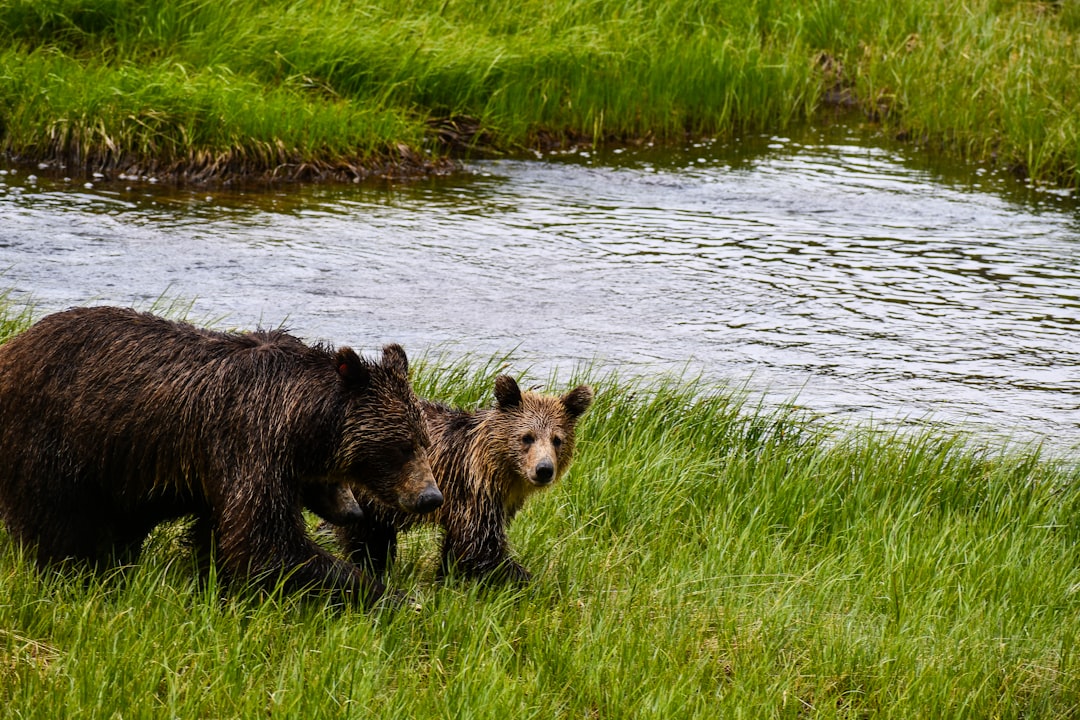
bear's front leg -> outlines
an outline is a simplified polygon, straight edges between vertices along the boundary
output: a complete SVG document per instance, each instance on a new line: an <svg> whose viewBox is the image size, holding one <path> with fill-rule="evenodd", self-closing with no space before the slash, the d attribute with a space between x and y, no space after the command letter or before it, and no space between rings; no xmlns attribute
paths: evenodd
<svg viewBox="0 0 1080 720"><path fill-rule="evenodd" d="M349 603L371 607L387 593L385 585L356 566L333 556L308 537L298 497L291 502L288 492L273 492L286 485L267 482L263 493L252 497L239 494L226 500L226 506L214 512L218 561L228 577L242 578L272 587L281 581L287 591L326 592L337 595ZM232 487L244 487L239 482Z"/></svg>

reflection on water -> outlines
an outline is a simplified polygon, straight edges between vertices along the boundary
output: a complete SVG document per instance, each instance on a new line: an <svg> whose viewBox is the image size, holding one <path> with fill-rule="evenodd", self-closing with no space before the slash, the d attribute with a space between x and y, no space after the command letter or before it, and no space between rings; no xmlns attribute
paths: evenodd
<svg viewBox="0 0 1080 720"><path fill-rule="evenodd" d="M944 177L937 169L914 167L897 153L840 136L797 142L784 138L691 148L675 153L637 151L530 161L479 162L470 176L391 188L353 187L275 189L258 193L215 189L168 191L143 183L86 188L79 182L27 180L25 170L0 177L0 284L33 299L39 314L90 301L146 306L163 293L196 300L192 316L242 326L287 324L298 334L371 350L387 340L401 341L413 353L445 347L487 355L516 349L517 363L542 382L550 370L592 360L630 375L688 369L722 381L742 382L825 413L882 419L931 417L1073 448L1080 440L1080 208L1076 200L1047 193L1010 194L998 179Z"/></svg>

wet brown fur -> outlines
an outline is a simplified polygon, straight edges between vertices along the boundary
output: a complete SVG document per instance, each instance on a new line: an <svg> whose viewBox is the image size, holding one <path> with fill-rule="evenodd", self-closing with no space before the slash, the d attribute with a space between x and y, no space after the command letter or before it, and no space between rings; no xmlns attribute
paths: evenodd
<svg viewBox="0 0 1080 720"><path fill-rule="evenodd" d="M508 555L507 531L509 523L531 495L557 482L573 461L576 422L592 402L593 390L587 386L579 386L561 397L520 390L514 379L504 375L495 380L496 407L470 412L421 399L422 409L431 441L430 464L446 500L441 509L421 519L395 511L361 493L356 494L366 520L335 528L335 534L349 558L381 575L396 553L397 532L409 530L421 522L439 523L444 530L441 575L451 571L468 576L489 576L516 581L527 581L530 573ZM551 476L544 477L541 468L549 462Z"/></svg>
<svg viewBox="0 0 1080 720"><path fill-rule="evenodd" d="M402 510L414 507L419 496L435 487L427 458L427 435L408 379L406 354L397 345L386 346L380 363L362 359L350 349L308 346L286 332L219 333L121 308L76 308L47 317L0 347L0 511L13 538L33 546L41 566L70 559L98 566L109 560L136 558L146 536L159 522L195 515L195 536L203 553L213 550L225 577L257 579L270 584L287 577L287 587L330 590L357 600L375 601L385 591L381 582L325 551L307 536L301 509L303 487L349 483Z"/></svg>

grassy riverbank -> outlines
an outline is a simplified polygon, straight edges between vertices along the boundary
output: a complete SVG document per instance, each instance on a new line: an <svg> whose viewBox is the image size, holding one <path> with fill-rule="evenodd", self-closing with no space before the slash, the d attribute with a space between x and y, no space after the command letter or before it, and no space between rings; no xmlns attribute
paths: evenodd
<svg viewBox="0 0 1080 720"><path fill-rule="evenodd" d="M408 537L392 582L423 597L423 612L373 615L281 600L259 601L194 585L190 563L163 532L156 537L139 566L98 580L38 573L0 531L0 702L6 717L472 717L681 717L994 717L1061 718L1080 714L1080 471L1022 451L998 452L932 429L907 436L861 428L833 429L790 410L759 410L734 394L693 382L629 379L583 372L598 388L597 401L582 422L578 462L564 482L529 505L512 528L512 544L537 578L526 591L435 584L435 537L422 533ZM463 365L429 360L416 368L421 393L463 403L486 402L499 361ZM16 329L27 321L7 314Z"/></svg>
<svg viewBox="0 0 1080 720"><path fill-rule="evenodd" d="M688 0L488 3L473 0L229 2L149 0L0 0L0 148L21 160L64 163L71 169L174 175L202 180L230 176L347 177L444 170L447 149L475 144L500 152L572 142L676 142L691 136L779 131L841 105L880 123L885 132L973 161L996 163L1044 182L1080 187L1080 2L886 0L879 3L803 0L785 3Z"/></svg>

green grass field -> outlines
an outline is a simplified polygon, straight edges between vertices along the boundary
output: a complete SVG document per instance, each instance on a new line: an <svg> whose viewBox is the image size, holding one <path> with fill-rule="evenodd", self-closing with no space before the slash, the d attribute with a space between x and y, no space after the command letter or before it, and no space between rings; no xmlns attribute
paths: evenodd
<svg viewBox="0 0 1080 720"><path fill-rule="evenodd" d="M202 0L0 0L0 150L21 161L64 164L68 171L170 175L194 180L244 177L337 178L443 170L447 150L475 144L499 153L568 143L681 142L688 137L774 131L821 118L839 105L880 125L884 133L952 157L996 165L1040 182L1080 188L1080 0L886 0L863 3L828 0L528 0L512 4L474 0L288 0L216 2Z"/></svg>
<svg viewBox="0 0 1080 720"><path fill-rule="evenodd" d="M745 394L691 380L622 378L583 367L556 385L593 381L598 397L579 428L578 461L563 482L528 505L512 527L512 546L536 577L527 589L436 582L437 536L423 531L408 536L390 580L423 600L422 612L335 610L316 602L221 591L214 581L198 583L190 560L166 528L153 536L139 565L99 577L39 572L3 531L0 541L0 716L16 718L299 717L520 718L1068 718L1080 715L1080 466L1021 448L998 449L935 427L912 432L829 426L794 409L757 407ZM504 358L480 361L429 358L415 365L418 392L465 405L487 402ZM8 334L26 325L26 316L9 308L2 324Z"/></svg>

